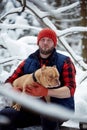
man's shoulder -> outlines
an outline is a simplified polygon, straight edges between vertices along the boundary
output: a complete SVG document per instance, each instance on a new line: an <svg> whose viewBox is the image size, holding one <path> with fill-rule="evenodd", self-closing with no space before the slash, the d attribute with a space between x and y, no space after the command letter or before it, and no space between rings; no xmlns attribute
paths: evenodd
<svg viewBox="0 0 87 130"><path fill-rule="evenodd" d="M70 57L59 52L56 52L58 59L66 59Z"/></svg>
<svg viewBox="0 0 87 130"><path fill-rule="evenodd" d="M32 53L28 56L26 60L30 58L31 59L36 57L37 56L38 56L39 51L37 49L36 51Z"/></svg>

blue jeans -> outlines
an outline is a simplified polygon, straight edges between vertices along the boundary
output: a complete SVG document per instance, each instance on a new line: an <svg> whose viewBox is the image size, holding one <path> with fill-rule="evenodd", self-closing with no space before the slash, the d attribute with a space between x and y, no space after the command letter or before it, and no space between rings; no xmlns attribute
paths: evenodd
<svg viewBox="0 0 87 130"><path fill-rule="evenodd" d="M6 116L10 119L11 123L8 125L0 125L0 130L17 130L17 128L22 128L31 126L35 126L33 125L37 126L41 125L41 120L39 115L31 111L24 109L19 110L21 111L16 111L16 110L10 107L6 107L8 108L5 108L2 110L0 112L1 115L5 115Z"/></svg>
<svg viewBox="0 0 87 130"><path fill-rule="evenodd" d="M17 128L21 128L33 126L42 126L42 130L58 130L59 125L58 122L59 121L54 120L50 120L49 118L38 114L32 111L21 108L21 109L20 111L16 111L16 110L10 107L7 107L0 111L0 114L3 115L7 116L10 120L12 122L8 125L0 125L0 130L17 130Z"/></svg>
<svg viewBox="0 0 87 130"><path fill-rule="evenodd" d="M64 121L59 119L60 120L56 120L52 118L51 120L51 117L45 117L43 116L41 120L42 120L42 130L59 130L60 127Z"/></svg>

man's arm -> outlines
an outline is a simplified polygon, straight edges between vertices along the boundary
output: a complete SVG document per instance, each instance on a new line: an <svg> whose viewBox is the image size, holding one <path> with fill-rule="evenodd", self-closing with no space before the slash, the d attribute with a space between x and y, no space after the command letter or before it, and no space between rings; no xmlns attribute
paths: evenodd
<svg viewBox="0 0 87 130"><path fill-rule="evenodd" d="M52 97L61 98L67 98L73 96L75 91L76 85L75 77L76 73L75 67L74 66L71 60L70 59L69 57L65 62L63 68L62 75L61 73L62 81L61 79L62 84L61 82L62 86L60 88L54 89L49 89L45 88L39 84L37 83L34 84L33 87L26 87L26 93L30 94L34 96L47 96L47 95Z"/></svg>
<svg viewBox="0 0 87 130"><path fill-rule="evenodd" d="M23 75L24 66L25 62L25 59L24 61L20 63L16 70L14 72L5 82L6 83L10 82L8 83L13 83L14 80Z"/></svg>
<svg viewBox="0 0 87 130"><path fill-rule="evenodd" d="M70 91L70 89L66 86L64 86L57 89L48 89L48 96L59 98L67 98L71 96Z"/></svg>
<svg viewBox="0 0 87 130"><path fill-rule="evenodd" d="M53 97L62 98L67 98L73 96L75 91L76 85L76 79L75 81L76 72L75 67L70 58L67 58L67 59L64 64L63 67L62 76L61 74L62 80L63 87L62 85L60 88L56 89L49 89L48 91L48 95Z"/></svg>

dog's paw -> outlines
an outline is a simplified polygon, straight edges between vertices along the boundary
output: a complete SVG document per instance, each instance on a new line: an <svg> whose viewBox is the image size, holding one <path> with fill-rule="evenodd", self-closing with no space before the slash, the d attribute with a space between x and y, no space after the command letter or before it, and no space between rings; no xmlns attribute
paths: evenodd
<svg viewBox="0 0 87 130"><path fill-rule="evenodd" d="M21 105L17 104L16 104L11 107L18 111L20 111L21 107Z"/></svg>

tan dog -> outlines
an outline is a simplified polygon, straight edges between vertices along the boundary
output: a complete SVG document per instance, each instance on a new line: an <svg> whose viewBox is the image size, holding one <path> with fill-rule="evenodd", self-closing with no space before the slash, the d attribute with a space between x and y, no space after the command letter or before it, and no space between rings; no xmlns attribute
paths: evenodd
<svg viewBox="0 0 87 130"><path fill-rule="evenodd" d="M59 73L56 67L56 66L51 67L49 66L43 66L43 67L37 70L33 73L31 74L27 74L22 76L18 78L13 82L13 86L14 88L21 87L23 92L25 92L26 85L27 86L33 86L34 81L35 82L38 82L40 84L44 87L49 88L58 87L60 84L59 77ZM17 104L12 107L18 110L20 109L19 104L18 106Z"/></svg>

